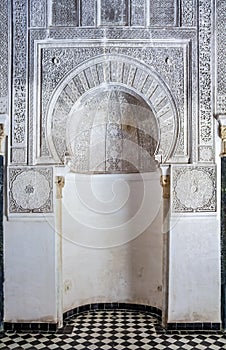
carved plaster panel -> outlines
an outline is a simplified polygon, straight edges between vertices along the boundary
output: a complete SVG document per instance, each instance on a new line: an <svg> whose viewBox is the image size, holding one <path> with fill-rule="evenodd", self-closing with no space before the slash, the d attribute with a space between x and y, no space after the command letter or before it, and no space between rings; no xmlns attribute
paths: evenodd
<svg viewBox="0 0 226 350"><path fill-rule="evenodd" d="M211 1L205 1L201 0L196 4L196 0L180 0L181 16L178 24L184 27L193 27L196 23L196 16L195 9L197 5L200 11L199 18L200 28L199 33L199 44L201 56L200 63L200 76L204 77L207 73L207 79L200 79L200 121L198 127L199 142L193 137L193 159L196 160L196 152L197 142L202 148L205 146L211 148L213 140L212 136L213 132L210 108L211 86L209 77L211 76L210 59L210 46L211 20L213 13L213 7ZM26 47L27 37L26 23L27 5L25 0L13 0L13 13L14 19L13 34L21 39L14 43L14 66L13 109L13 119L12 146L18 148L24 148L24 159L22 163L22 150L18 159L16 159L17 150L12 157L12 161L19 164L26 162L27 133L26 128L27 124L27 91L26 52L28 48ZM153 27L151 30L144 28L140 30L133 28L128 31L123 28L122 30L114 28L90 28L86 30L82 28L59 27L41 31L30 31L31 43L34 37L39 38L63 38L61 39L90 38L129 39L145 38L160 39L175 39L179 38L188 39L195 38L196 30L192 31L184 28L182 32L180 28L171 28L167 32ZM95 26L95 11L94 0L83 0L80 5L80 26ZM144 17L147 12L147 2L141 0L137 1L131 1L131 14L130 25L139 26L145 25ZM198 91L196 84L196 58L195 41L192 47L192 67L193 75L192 79L193 91ZM45 10L40 17L32 12L30 26L43 26L45 19ZM193 120L194 135L196 132L196 111L195 107L197 100L194 92L192 97L193 105L193 109L191 113ZM34 8L37 12L44 8L44 0L37 2L31 0L30 5L30 9ZM206 156L202 158L203 151L199 150L197 154L199 161L206 161ZM218 98L222 100L221 107L225 99L224 93L220 93ZM33 151L29 151L29 161L33 163ZM29 50L32 58L33 45L32 43ZM30 123L31 132L33 116L31 114ZM31 149L33 148L32 141L28 143ZM32 104L33 100L28 103Z"/></svg>
<svg viewBox="0 0 226 350"><path fill-rule="evenodd" d="M146 23L145 12L146 14L145 0L131 0L131 18L130 20L131 26L144 26Z"/></svg>
<svg viewBox="0 0 226 350"><path fill-rule="evenodd" d="M98 25L111 26L149 26L153 27L174 26L180 25L186 27L193 26L195 22L196 13L196 0L166 0L162 1L138 0L81 0L76 0L62 1L50 0L48 4L50 16L50 25L63 26L94 26ZM45 0L36 1L31 0L30 10L34 13L33 8L39 10L40 7ZM41 18L44 18L45 9L39 20L37 16L37 23L41 23ZM32 21L32 26L34 26Z"/></svg>
<svg viewBox="0 0 226 350"><path fill-rule="evenodd" d="M50 8L51 18L50 25L57 26L67 26L65 27L72 26L78 26L79 24L79 9L80 1L78 0L69 0L65 1L51 0L51 10Z"/></svg>
<svg viewBox="0 0 226 350"><path fill-rule="evenodd" d="M154 155L158 146L159 136L157 121L151 109L149 104L131 89L126 89L121 85L108 83L91 90L82 96L73 107L66 125L66 138L67 148L70 158L69 166L71 170L76 172L97 173L126 173L155 171L156 167ZM61 135L57 134L58 140Z"/></svg>
<svg viewBox="0 0 226 350"><path fill-rule="evenodd" d="M130 22L129 16L130 14L130 2L127 0L97 0L97 13L98 25L109 25L116 26L118 25L123 26L128 26Z"/></svg>
<svg viewBox="0 0 226 350"><path fill-rule="evenodd" d="M96 18L96 1L94 0L82 0L80 4L80 19L81 23L80 23L82 27L88 27L95 26Z"/></svg>
<svg viewBox="0 0 226 350"><path fill-rule="evenodd" d="M196 26L197 17L196 12L197 14L197 0L181 0L181 19L180 23L182 27L191 27Z"/></svg>
<svg viewBox="0 0 226 350"><path fill-rule="evenodd" d="M217 58L217 67L216 71L217 75L216 97L216 107L215 109L217 114L220 113L226 113L226 51L225 42L226 38L225 31L226 28L225 23L226 1L216 0L216 36Z"/></svg>
<svg viewBox="0 0 226 350"><path fill-rule="evenodd" d="M53 150L50 151L46 135L52 133L46 128L50 102L55 104L53 120L58 115L67 116L73 105L81 95L90 89L104 83L118 83L132 88L147 99L158 117L162 134L162 147L169 150L168 155L160 149L165 159L170 157L173 145L172 138L170 144L163 140L169 137L170 123L167 128L167 133L163 132L163 125L166 121L175 120L175 113L179 115L180 124L180 130L175 157L180 157L181 161L188 161L187 144L187 124L189 103L186 92L188 88L188 60L189 41L183 41L164 42L160 41L134 42L128 45L125 41L118 42L110 41L106 46L96 40L95 42L71 43L69 47L61 42L55 47L51 44L37 43L36 49L37 65L36 82L35 90L42 84L40 95L43 102L40 111L36 101L34 105L36 118L42 115L40 122L41 130L37 130L42 139L37 151L37 157L42 157L42 161L51 162L50 156ZM176 137L179 125L174 124L172 131ZM55 159L61 160L65 151L63 146L60 157L55 155ZM169 118L168 113L174 115L173 120ZM175 80L180 82L184 84L175 84ZM38 58L42 56L42 63ZM86 57L85 64L81 65ZM169 85L170 91L165 85ZM59 97L59 89L62 90ZM170 110L164 110L168 106ZM165 86L163 90L160 86ZM57 94L52 92L56 90Z"/></svg>
<svg viewBox="0 0 226 350"><path fill-rule="evenodd" d="M13 90L12 116L13 115L11 130L12 128L12 147L18 147L26 149L27 145L27 74L27 5L26 0L12 0L13 20L13 24L14 22L12 33L13 37L17 38L17 40L13 40L13 78L12 80ZM26 163L26 152L25 150L23 161L16 160L16 163Z"/></svg>
<svg viewBox="0 0 226 350"><path fill-rule="evenodd" d="M1 15L0 30L1 39L0 52L0 69L1 73L0 86L0 114L4 114L8 113L8 28L9 30L8 21L8 8L9 8L8 4L8 0L4 0L0 2L0 11Z"/></svg>
<svg viewBox="0 0 226 350"><path fill-rule="evenodd" d="M112 52L116 52L128 54L146 63L158 71L167 82L172 90L176 90L180 89L179 85L174 82L183 82L183 73L187 78L190 74L189 71L192 67L192 86L188 89L186 80L183 87L187 92L184 97L188 99L186 103L182 101L182 94L175 99L181 99L178 104L180 109L185 108L181 105L187 104L184 113L191 116L194 132L195 133L197 118L197 68L196 31L185 29L182 31L179 29L171 29L163 32L161 29L152 29L152 30L142 29L110 28L85 29L77 28L60 28L56 29L51 29L47 32L40 30L30 31L30 56L31 60L30 69L30 109L30 125L29 162L33 164L35 160L35 141L32 137L34 130L33 122L37 115L34 104L37 93L37 89L35 85L38 82L36 66L40 64L40 55L37 48L40 45L46 48L42 51L50 63L54 56L54 51L62 57L64 64L57 64L57 59L54 66L46 62L46 74L52 77L49 81L49 89L51 93L58 82L66 75L68 70L72 69L86 58L92 58L95 50L96 54L103 54L103 49L107 53ZM89 50L84 48L84 43L77 51L71 48L77 40L81 43L88 39L92 39L93 43L98 42L99 37L103 47L93 47L93 53ZM56 47L48 50L48 44L45 43L45 34L51 39L52 43L56 43ZM188 129L184 135L180 134L181 138L177 145L182 150L184 141L183 138L187 138ZM116 44L112 45L113 39L121 39L116 49ZM196 139L194 136L192 140L194 150L197 148ZM161 48L157 49L155 42L160 43L162 40ZM43 95L45 100L48 102L50 97ZM197 154L193 151L193 159ZM130 49L124 47L131 45ZM179 65L182 69L176 69ZM193 101L191 107L189 101ZM188 61L190 57L192 64ZM35 62L35 72L33 68ZM183 154L181 160L184 161ZM150 47L154 45L155 49ZM192 100L190 93L192 91ZM47 150L44 144L42 146ZM60 42L57 38L61 38ZM139 41L139 45L135 44ZM112 48L108 48L111 44ZM44 40L42 45L41 40ZM150 34L152 38L150 41Z"/></svg>
<svg viewBox="0 0 226 350"><path fill-rule="evenodd" d="M216 211L216 170L215 166L190 166L173 166L172 171L172 212L212 212Z"/></svg>
<svg viewBox="0 0 226 350"><path fill-rule="evenodd" d="M212 44L211 40L212 32L212 26L213 12L212 1L199 0L199 63L199 97L200 101L199 110L199 147L206 146L213 146L213 122L212 101L213 103L212 94L212 73L211 69L212 61L211 54L212 56ZM199 158L200 161L205 161L205 159ZM199 152L199 156L201 156L203 152Z"/></svg>
<svg viewBox="0 0 226 350"><path fill-rule="evenodd" d="M177 0L171 0L157 1L147 0L147 24L150 26L176 26L178 23L178 4Z"/></svg>
<svg viewBox="0 0 226 350"><path fill-rule="evenodd" d="M53 212L53 175L52 168L44 167L9 167L9 214L18 213L49 213Z"/></svg>
<svg viewBox="0 0 226 350"><path fill-rule="evenodd" d="M48 0L30 0L30 26L33 27L38 27L43 28L41 27L46 27L47 23L47 5L46 1Z"/></svg>

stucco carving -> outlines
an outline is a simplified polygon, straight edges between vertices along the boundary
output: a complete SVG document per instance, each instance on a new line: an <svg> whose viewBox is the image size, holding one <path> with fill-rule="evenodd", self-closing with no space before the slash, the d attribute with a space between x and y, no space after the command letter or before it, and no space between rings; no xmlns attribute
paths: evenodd
<svg viewBox="0 0 226 350"><path fill-rule="evenodd" d="M182 0L179 2L176 0L154 1L146 0L116 0L113 2L109 0L98 0L95 2L94 0L72 1L63 1L59 2L52 0L50 3L49 10L52 18L51 23L55 25L64 26L82 25L83 26L95 26L95 21L97 18L97 25L112 26L146 26L175 26L179 25L179 18L180 14L179 7L181 8L182 21L182 25L187 26L192 26L194 18L194 10L196 5L195 0Z"/></svg>
<svg viewBox="0 0 226 350"><path fill-rule="evenodd" d="M131 26L144 26L146 22L145 13L146 9L145 5L146 5L144 0L131 0L131 11L130 11L132 15L130 21Z"/></svg>
<svg viewBox="0 0 226 350"><path fill-rule="evenodd" d="M30 0L30 26L33 27L45 27L47 23L47 5L46 1L48 0Z"/></svg>
<svg viewBox="0 0 226 350"><path fill-rule="evenodd" d="M26 136L27 114L27 45L27 9L26 0L13 0L13 24L14 22L13 31L13 36L18 39L13 41L13 82L12 80L13 88L13 96L12 113L13 117L12 124L12 146L14 147L18 146L26 148L26 142L27 134ZM26 158L25 159L21 163L26 163ZM26 151L24 152L24 156L26 157ZM16 162L19 163L18 159Z"/></svg>
<svg viewBox="0 0 226 350"><path fill-rule="evenodd" d="M174 149L176 157L170 160L174 162L188 162L190 157L188 143L192 143L192 161L214 162L214 149L212 111L212 79L211 42L210 42L214 11L213 1L202 0L158 1L134 0L128 1L127 20L122 26L119 18L118 25L114 28L111 23L97 23L97 12L101 12L94 0L75 1L77 12L76 24L62 27L59 20L62 13L57 14L58 26L51 26L51 0L48 4L48 17L46 12L47 0L34 1L12 0L12 36L18 39L13 41L12 106L11 162L16 165L25 164L32 164L36 162L54 163L46 138L47 132L47 119L48 107L53 101L53 93L68 75L86 60L103 55L112 56L129 56L133 60L138 60L157 72L168 88L174 100L180 121L178 139ZM142 91L146 86L141 84L147 77L146 72L139 69L134 73L125 63L113 61L108 65L94 65L85 69L75 84L86 92L88 83L91 89L105 79L116 84L122 63L127 84L146 98ZM217 0L216 5L217 12L216 33L218 55L216 103L220 113L225 109L224 59L223 2ZM5 113L7 106L7 93L0 92L0 112ZM63 104L62 113L71 105L66 89L62 94ZM170 3L171 8L161 22L178 26L170 26L169 30L162 30L160 21ZM1 31L6 39L7 29L5 19L1 25ZM190 141L187 121L190 117L193 132ZM5 17L8 2L4 0L0 3ZM7 67L6 55L0 55L3 69ZM150 9L154 6L162 10L153 14ZM92 45L79 44L89 40ZM151 25L151 21L159 23L157 27ZM103 10L101 22L106 20ZM0 82L7 87L7 80ZM27 105L29 109L29 121L27 113ZM36 125L41 125L40 129L36 130ZM196 49L199 45L199 58ZM30 9L30 18L26 15ZM29 85L29 97L26 93ZM81 90L76 100L82 95ZM189 78L192 85L187 84ZM64 7L67 1L62 1ZM119 0L120 4L127 3ZM179 3L180 11L176 8ZM37 90L42 82L40 91ZM198 12L198 22L196 17ZM27 61L29 65L28 73Z"/></svg>
<svg viewBox="0 0 226 350"><path fill-rule="evenodd" d="M1 15L0 30L1 37L0 54L0 69L1 73L0 86L0 114L4 114L8 112L8 27L9 29L8 23L9 19L8 15L8 10L9 6L8 5L9 1L8 0L4 0L0 2L0 11Z"/></svg>
<svg viewBox="0 0 226 350"><path fill-rule="evenodd" d="M164 160L169 159L174 149L178 131L179 124L176 106L172 97L164 83L156 73L151 70L145 65L140 63L125 56L120 56L111 54L98 57L87 62L69 75L59 87L54 95L48 111L47 130L47 135L49 135L49 146L54 157L55 161L63 161L64 155L67 151L65 141L66 123L71 110L76 102L81 96L92 88L108 84L117 84L122 87L127 87L142 97L148 102L158 122L160 137L158 154L162 156Z"/></svg>
<svg viewBox="0 0 226 350"><path fill-rule="evenodd" d="M21 168L15 167L17 168L9 167L9 213L49 213L53 211L53 187L52 183L53 179L52 168L43 168L39 167L33 168L25 167Z"/></svg>
<svg viewBox="0 0 226 350"><path fill-rule="evenodd" d="M196 211L201 212L212 211L216 211L216 171L215 166L174 166L172 174L173 178L173 212L194 212Z"/></svg>
<svg viewBox="0 0 226 350"><path fill-rule="evenodd" d="M181 25L184 27L191 27L196 25L196 14L197 0L181 0Z"/></svg>
<svg viewBox="0 0 226 350"><path fill-rule="evenodd" d="M80 10L81 16L80 14L81 25L82 27L86 27L95 26L96 18L96 12L95 14L96 8L96 4L95 0L82 0L80 4Z"/></svg>
<svg viewBox="0 0 226 350"><path fill-rule="evenodd" d="M56 26L77 26L79 23L79 5L80 1L78 0L70 0L64 1L52 0L51 3L51 25Z"/></svg>
<svg viewBox="0 0 226 350"><path fill-rule="evenodd" d="M151 31L147 29L140 29L132 28L128 31L124 30L117 30L111 27L102 29L95 27L96 8L93 0L85 0L79 3L79 26L94 26L86 30L81 28L70 27L58 28L49 28L48 31L30 31L31 41L31 47L29 47L29 52L33 50L32 45L32 38L62 38L62 39L91 38L128 39L143 38L150 39L171 38L187 38L191 39L195 34L195 32L187 29L173 28L166 32L152 27ZM26 108L27 104L26 97L26 89L27 85L26 74L26 40L27 36L26 29L26 20L27 6L25 0L13 0L13 11L14 21L13 34L20 38L15 42L19 45L14 44L14 77L15 77L13 93L13 117L13 126L12 141L13 147L25 147L24 155L26 160L26 148L27 144L26 135L27 115ZM200 139L200 147L206 146L210 146L212 142L212 127L210 113L211 84L209 82L211 74L210 65L210 44L209 39L211 31L211 15L212 17L211 1L203 1L199 0L199 5L200 13L199 17L200 29L199 41L200 51L200 76L206 77L200 80L200 121L198 134ZM196 4L196 0L181 0L181 18L178 17L177 24L187 28L196 25L196 15L195 10ZM130 10L131 16L129 26L143 26L147 24L147 17L144 21L145 14L151 13L144 8L149 2L141 1L131 1L131 6ZM44 0L38 2L30 1L31 21L31 27L43 26L45 21L44 1ZM195 46L194 42L192 54L193 56L193 95L195 95ZM170 4L177 14L176 3L169 1L164 3L165 9ZM201 161L205 161L209 157L200 158L204 154L203 150L198 152L198 156ZM19 164L22 160L21 157L17 160L14 154L12 161ZM163 6L159 1L152 6ZM181 145L184 140L183 136L177 145ZM29 149L29 158L32 162L32 156ZM197 97L193 96L194 106ZM193 108L192 116L197 112ZM30 141L29 146L32 150L33 146ZM192 156L195 157L195 151ZM37 15L39 12L41 16Z"/></svg>
<svg viewBox="0 0 226 350"><path fill-rule="evenodd" d="M217 58L217 87L216 85L217 93L217 98L216 113L226 113L226 55L225 38L226 40L225 33L225 19L226 3L225 1L217 0L216 3L216 36Z"/></svg>
<svg viewBox="0 0 226 350"><path fill-rule="evenodd" d="M90 91L80 98L73 107L67 122L66 129L66 137L67 149L71 158L69 167L76 172L121 173L156 171L154 157L159 141L159 136L158 123L149 105L138 95L131 90L116 84L106 84Z"/></svg>
<svg viewBox="0 0 226 350"><path fill-rule="evenodd" d="M113 2L110 0L97 0L97 8L98 14L97 12L98 24L101 25L111 25L116 26L118 25L125 26L129 25L129 1L127 0L116 0Z"/></svg>
<svg viewBox="0 0 226 350"><path fill-rule="evenodd" d="M199 31L199 90L200 105L199 128L199 143L201 146L206 145L211 145L213 141L213 128L212 105L212 86L211 63L211 47L212 19L212 12L211 1L199 0L199 22L200 24ZM203 153L199 153L200 155ZM201 161L204 159L200 159Z"/></svg>
<svg viewBox="0 0 226 350"><path fill-rule="evenodd" d="M147 24L150 26L176 26L178 21L177 16L177 4L175 0L157 1L147 0Z"/></svg>

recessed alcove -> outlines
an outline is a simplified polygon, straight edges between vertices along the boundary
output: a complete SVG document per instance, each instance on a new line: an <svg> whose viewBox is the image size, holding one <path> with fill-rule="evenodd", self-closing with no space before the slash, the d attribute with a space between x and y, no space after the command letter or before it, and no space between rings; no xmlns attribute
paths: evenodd
<svg viewBox="0 0 226 350"><path fill-rule="evenodd" d="M65 177L65 184L62 195L62 238L63 312L68 311L82 305L97 303L120 303L143 304L162 309L162 271L163 251L162 228L163 221L162 204L162 189L160 183L160 170L154 156L158 150L159 138L158 122L149 104L135 92L117 85L106 84L89 91L74 105L67 121L66 132L67 154L67 166L69 170Z"/></svg>
<svg viewBox="0 0 226 350"><path fill-rule="evenodd" d="M81 97L73 107L67 121L66 135L67 145L67 149L71 157L70 166L71 170L78 173L123 173L146 172L155 170L156 166L154 159L159 142L159 129L157 120L150 106L144 99L132 90L116 84L103 84L95 89L92 89Z"/></svg>

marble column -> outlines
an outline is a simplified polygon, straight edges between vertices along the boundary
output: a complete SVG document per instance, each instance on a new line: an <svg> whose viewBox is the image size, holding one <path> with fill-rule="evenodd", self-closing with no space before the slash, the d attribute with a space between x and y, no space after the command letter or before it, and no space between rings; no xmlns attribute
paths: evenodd
<svg viewBox="0 0 226 350"><path fill-rule="evenodd" d="M65 180L63 176L56 176L55 180L56 188L56 230L57 238L56 236L57 246L57 312L58 326L59 328L63 326L63 295L62 288L63 284L62 279L62 190L64 186L65 182Z"/></svg>
<svg viewBox="0 0 226 350"><path fill-rule="evenodd" d="M162 274L163 278L162 285L162 293L163 297L162 310L162 323L163 327L166 327L168 319L168 300L169 294L168 296L169 274L169 230L170 200L170 165L160 165L161 171L162 172L161 179L162 190L163 206L163 224L162 228L163 240L163 269Z"/></svg>
<svg viewBox="0 0 226 350"><path fill-rule="evenodd" d="M219 114L215 116L215 117L219 124L219 135L221 139L221 151L220 155L221 159L221 288L222 322L224 329L226 329L226 114Z"/></svg>

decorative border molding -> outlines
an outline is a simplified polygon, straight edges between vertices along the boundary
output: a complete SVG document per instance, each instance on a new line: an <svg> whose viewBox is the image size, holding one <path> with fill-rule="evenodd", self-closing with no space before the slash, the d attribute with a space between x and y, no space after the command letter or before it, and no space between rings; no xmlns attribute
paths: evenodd
<svg viewBox="0 0 226 350"><path fill-rule="evenodd" d="M1 15L0 30L1 39L0 52L0 69L1 73L0 86L0 114L7 114L8 112L9 92L8 80L9 64L8 60L9 50L8 38L9 28L9 8L10 0L2 0L0 3L0 11Z"/></svg>
<svg viewBox="0 0 226 350"><path fill-rule="evenodd" d="M21 148L26 149L23 153L25 159L22 159L22 152L20 155L20 159L17 159L12 148L11 161L15 160L17 165L26 163L27 133L27 89L28 85L27 78L27 20L27 0L13 0L12 4L13 28L12 32L13 52L13 60L12 85L13 89L12 100L12 115L13 117L11 122L12 138L12 147Z"/></svg>
<svg viewBox="0 0 226 350"><path fill-rule="evenodd" d="M199 133L198 142L199 148L205 146L214 147L213 142L214 139L213 134L213 111L212 106L213 102L212 89L212 43L211 39L212 35L213 11L213 0L199 0L199 68ZM200 161L206 162L206 159L201 158L203 153L199 152L198 156Z"/></svg>
<svg viewBox="0 0 226 350"><path fill-rule="evenodd" d="M216 61L217 59L216 66L216 101L215 112L216 114L221 113L226 113L226 49L225 42L226 38L225 33L225 20L226 6L226 2L221 0L215 0L215 23L216 29L215 36L216 50L217 54Z"/></svg>

